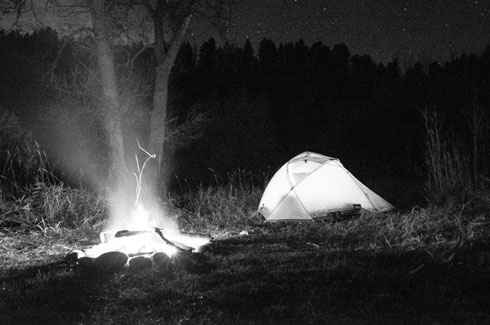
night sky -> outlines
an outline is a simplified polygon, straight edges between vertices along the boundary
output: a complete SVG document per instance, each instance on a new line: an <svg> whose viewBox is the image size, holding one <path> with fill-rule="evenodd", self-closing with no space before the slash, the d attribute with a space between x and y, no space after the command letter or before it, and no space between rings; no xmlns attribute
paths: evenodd
<svg viewBox="0 0 490 325"><path fill-rule="evenodd" d="M408 1L395 0L246 0L234 8L233 15L226 36L228 40L241 46L248 36L257 51L259 41L265 38L273 40L276 44L304 40L308 46L318 41L330 47L344 41L353 54L369 54L377 62L388 62L394 57L405 59L412 55L419 55L443 61L449 59L451 55L458 55L462 53L481 53L485 46L490 44L490 0L412 0ZM194 28L195 41L203 41L205 37Z"/></svg>

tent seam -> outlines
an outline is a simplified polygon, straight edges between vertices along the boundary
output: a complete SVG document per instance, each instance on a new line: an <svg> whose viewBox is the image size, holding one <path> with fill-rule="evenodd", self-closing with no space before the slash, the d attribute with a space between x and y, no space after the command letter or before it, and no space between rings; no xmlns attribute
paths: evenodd
<svg viewBox="0 0 490 325"><path fill-rule="evenodd" d="M288 184L290 185L290 189L281 199L276 206L273 211L277 210L276 209L282 202L291 191L297 199L306 213L307 213L309 217L313 219L313 217L309 210L304 206L304 204L300 198L297 194L295 190L295 188L311 175L321 168L325 165L336 159L334 158L327 157L325 156L328 160L313 170L304 177L294 185L292 185L292 181L290 176L289 167L290 163L292 159L288 162L286 168L286 172L288 179Z"/></svg>
<svg viewBox="0 0 490 325"><path fill-rule="evenodd" d="M316 168L311 172L309 173L295 185L292 184L292 179L291 181L289 170L289 166L291 162L294 158L289 160L286 164L286 174L288 182L288 183L290 187L289 191L284 194L280 199L274 208L269 215L273 215L274 213L280 205L285 199L292 190L294 195L295 196L308 216L313 219L313 218L310 212L306 208L303 203L294 190L296 186L300 184L303 180L307 178L317 170L334 159L327 160L327 161ZM307 154L309 153L308 151Z"/></svg>

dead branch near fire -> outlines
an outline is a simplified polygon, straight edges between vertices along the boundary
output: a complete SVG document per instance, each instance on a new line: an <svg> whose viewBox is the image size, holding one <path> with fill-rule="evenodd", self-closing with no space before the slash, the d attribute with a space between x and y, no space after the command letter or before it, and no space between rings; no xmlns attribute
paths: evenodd
<svg viewBox="0 0 490 325"><path fill-rule="evenodd" d="M140 167L139 160L137 154L135 154L136 163L137 167L137 173L133 173L136 179L136 197L135 201L133 205L133 213L137 208L138 206L142 188L142 178L143 172L149 160L152 159L156 158L156 154L151 154L141 146L138 140L137 139L137 144L139 149L143 151L147 156L143 164L140 169Z"/></svg>

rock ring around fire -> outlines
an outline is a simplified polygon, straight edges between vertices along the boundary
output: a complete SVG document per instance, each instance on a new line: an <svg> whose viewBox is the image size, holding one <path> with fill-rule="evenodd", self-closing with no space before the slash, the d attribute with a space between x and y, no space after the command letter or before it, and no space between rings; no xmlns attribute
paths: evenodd
<svg viewBox="0 0 490 325"><path fill-rule="evenodd" d="M168 268L170 265L175 264L182 265L183 259L185 260L189 259L192 255L202 255L202 252L182 252L177 256L171 258L163 252L155 252L150 254L146 254L134 256L130 256L124 252L114 251L104 253L96 258L91 258L84 255L83 251L76 250L69 253L66 257L67 264L76 269L82 271L99 271L105 273L114 273L126 270L131 272L138 271L155 267L162 268Z"/></svg>

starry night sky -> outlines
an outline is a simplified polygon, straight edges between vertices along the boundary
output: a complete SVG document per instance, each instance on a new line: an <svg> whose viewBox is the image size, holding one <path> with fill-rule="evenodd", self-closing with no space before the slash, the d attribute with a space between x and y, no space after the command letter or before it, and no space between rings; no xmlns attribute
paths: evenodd
<svg viewBox="0 0 490 325"><path fill-rule="evenodd" d="M295 42L302 38L308 46L319 40L329 47L344 41L353 54L369 54L377 62L389 62L393 57L408 58L411 54L416 56L422 54L426 57L443 61L448 59L452 55L458 55L462 53L481 53L485 46L490 44L490 0L412 0L408 1L396 0L245 0L233 9L233 17L229 25L226 36L228 40L241 46L248 36L257 51L260 40L264 38L271 39L276 43ZM196 41L203 41L205 37L194 32Z"/></svg>

